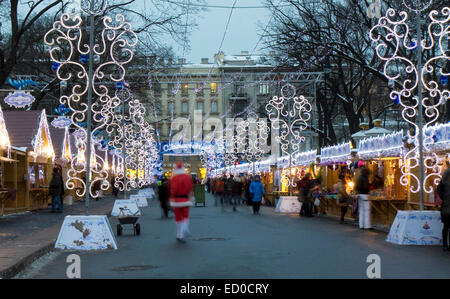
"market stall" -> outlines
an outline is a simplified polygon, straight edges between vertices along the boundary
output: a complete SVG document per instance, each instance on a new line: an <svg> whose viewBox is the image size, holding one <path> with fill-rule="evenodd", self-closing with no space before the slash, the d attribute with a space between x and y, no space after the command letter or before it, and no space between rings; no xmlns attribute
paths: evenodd
<svg viewBox="0 0 450 299"><path fill-rule="evenodd" d="M404 151L403 132L399 131L390 134L362 139L359 144L358 154L358 158L365 163L371 174L370 179L371 189L369 198L371 205L371 218L373 224L385 226L389 227L394 220L398 210L402 210L407 208L407 198L408 196L407 187L399 183L402 175L401 168L403 162L402 158Z"/></svg>
<svg viewBox="0 0 450 299"><path fill-rule="evenodd" d="M45 110L39 111L29 110L31 111L5 111L4 115L6 127L9 134L12 145L16 146L19 151L15 153L18 158L17 166L10 166L18 169L7 173L13 173L13 177L17 176L17 184L24 186L17 194L18 202L17 206L22 210L30 210L48 207L49 202L48 185L51 178L52 171L55 154L46 115ZM25 160L22 164L20 161L20 156ZM23 207L19 203L23 199ZM22 182L19 177L25 178ZM24 155L18 152L27 153Z"/></svg>
<svg viewBox="0 0 450 299"><path fill-rule="evenodd" d="M320 161L320 172L319 176L322 178L321 183L321 206L322 210L329 215L338 216L340 215L340 207L337 203L337 194L334 189L334 185L337 183L339 174L343 174L346 180L347 192L350 192L353 188L354 173L351 167L352 162L355 161L355 155L356 151L352 147L351 141L340 144L321 148Z"/></svg>

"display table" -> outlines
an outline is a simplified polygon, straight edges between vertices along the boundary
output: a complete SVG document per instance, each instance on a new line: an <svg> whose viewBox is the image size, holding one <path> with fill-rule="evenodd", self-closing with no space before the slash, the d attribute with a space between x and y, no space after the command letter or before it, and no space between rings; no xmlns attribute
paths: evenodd
<svg viewBox="0 0 450 299"><path fill-rule="evenodd" d="M407 211L402 210L398 211L395 219L390 229L390 231L386 241L392 243L402 245L442 245L442 231L443 225L441 222L441 216L439 211Z"/></svg>
<svg viewBox="0 0 450 299"><path fill-rule="evenodd" d="M391 226L399 210L407 210L407 199L388 199L381 197L369 196L369 201L371 206L372 214L371 212L372 218L372 223L380 224L388 228Z"/></svg>

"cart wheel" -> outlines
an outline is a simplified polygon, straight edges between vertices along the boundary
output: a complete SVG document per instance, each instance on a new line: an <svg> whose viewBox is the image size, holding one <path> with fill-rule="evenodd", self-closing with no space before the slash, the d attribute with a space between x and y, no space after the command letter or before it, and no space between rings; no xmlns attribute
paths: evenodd
<svg viewBox="0 0 450 299"><path fill-rule="evenodd" d="M122 228L121 224L117 224L117 235L120 236L122 235Z"/></svg>
<svg viewBox="0 0 450 299"><path fill-rule="evenodd" d="M136 224L135 225L135 231L136 235L140 235L140 224L138 223Z"/></svg>

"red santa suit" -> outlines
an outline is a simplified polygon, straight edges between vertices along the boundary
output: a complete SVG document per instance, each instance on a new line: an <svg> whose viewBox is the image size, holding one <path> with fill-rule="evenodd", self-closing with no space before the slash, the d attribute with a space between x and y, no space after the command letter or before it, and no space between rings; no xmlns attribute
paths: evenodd
<svg viewBox="0 0 450 299"><path fill-rule="evenodd" d="M174 210L177 232L176 237L178 241L183 242L185 238L186 234L189 234L189 207L193 204L190 198L193 196L193 186L191 177L187 174L186 175L185 169L182 163L178 162L173 172L173 176L169 182L170 196L170 203Z"/></svg>

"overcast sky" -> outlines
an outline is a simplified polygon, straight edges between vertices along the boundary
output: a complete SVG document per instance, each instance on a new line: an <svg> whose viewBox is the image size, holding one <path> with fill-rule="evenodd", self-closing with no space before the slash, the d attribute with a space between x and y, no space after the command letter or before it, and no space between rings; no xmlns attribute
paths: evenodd
<svg viewBox="0 0 450 299"><path fill-rule="evenodd" d="M218 51L225 29L231 8L208 8L208 11L203 12L197 17L199 28L191 34L190 39L191 50L186 56L188 62L199 63L202 57L207 57L211 62L214 54ZM250 9L238 8L234 8L229 25L222 48L225 54L239 54L241 50L252 52L259 40L258 31L258 22L265 26L270 19L270 14L267 9L255 8ZM263 0L238 0L235 7L250 6L263 6ZM222 6L232 6L234 0L207 0L207 5ZM174 46L174 49L180 56L183 50L178 46ZM259 46L263 45L260 42Z"/></svg>

